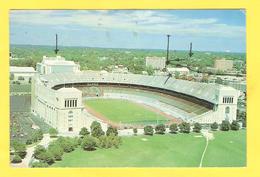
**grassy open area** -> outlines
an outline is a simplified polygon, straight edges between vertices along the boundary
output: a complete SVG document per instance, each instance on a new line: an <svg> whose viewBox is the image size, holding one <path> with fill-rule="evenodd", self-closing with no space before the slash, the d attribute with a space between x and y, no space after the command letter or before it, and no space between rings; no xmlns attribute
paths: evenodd
<svg viewBox="0 0 260 177"><path fill-rule="evenodd" d="M163 121L167 121L168 119L162 115L158 113L156 113L142 106L132 102L126 100L114 99L95 99L91 100L86 100L86 105L93 109L97 112L101 114L108 119L114 122L131 123L135 123L152 122Z"/></svg>
<svg viewBox="0 0 260 177"><path fill-rule="evenodd" d="M201 155L206 142L204 138L198 138L194 137L194 134L186 135L181 134L179 135L160 135L150 136L124 137L122 146L119 147L119 149L99 149L95 151L88 152L84 151L80 148L69 154L65 154L62 161L57 162L52 166L57 167L136 167L157 167L186 166L195 166L195 167L199 165Z"/></svg>
<svg viewBox="0 0 260 177"><path fill-rule="evenodd" d="M79 148L72 152L64 155L62 161L59 161L53 164L53 167L198 167L200 162L201 156L206 144L206 141L204 137L197 137L201 134L193 134L181 134L173 135L169 134L165 135L143 136L123 137L123 144L117 149L98 149L95 151L84 151L80 148ZM216 135L214 140L210 141L203 163L203 167L208 166L229 167L246 166L246 151L245 147L246 141L245 135L246 131L242 130L240 131L218 132L213 133ZM233 140L233 144L229 142Z"/></svg>
<svg viewBox="0 0 260 177"><path fill-rule="evenodd" d="M246 166L246 132L245 130L241 130L239 131L235 131L223 132L219 131L214 133L214 135L215 139L213 141L209 141L209 145L207 150L205 156L203 163L203 166L215 167L222 166L232 166L241 167Z"/></svg>

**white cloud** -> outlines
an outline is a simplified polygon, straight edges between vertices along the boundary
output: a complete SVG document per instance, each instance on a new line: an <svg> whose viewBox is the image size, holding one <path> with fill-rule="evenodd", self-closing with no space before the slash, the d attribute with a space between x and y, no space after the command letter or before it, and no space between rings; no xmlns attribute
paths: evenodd
<svg viewBox="0 0 260 177"><path fill-rule="evenodd" d="M245 27L241 26L229 25L218 22L218 19L212 18L184 18L160 11L152 10L128 10L124 11L94 10L67 11L35 10L31 10L21 11L15 10L10 13L11 24L38 25L56 25L54 26L62 25L69 28L73 25L77 25L90 28L93 28L97 30L112 29L118 29L141 33L184 35L202 36L223 37L245 37Z"/></svg>

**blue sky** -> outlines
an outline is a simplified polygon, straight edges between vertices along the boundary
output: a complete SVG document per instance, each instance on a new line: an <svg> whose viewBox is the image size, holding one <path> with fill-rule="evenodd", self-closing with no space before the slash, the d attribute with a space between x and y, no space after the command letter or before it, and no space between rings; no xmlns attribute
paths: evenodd
<svg viewBox="0 0 260 177"><path fill-rule="evenodd" d="M170 48L178 50L187 50L191 41L193 45L194 50L207 51L218 51L245 52L246 44L246 32L245 11L239 10L29 10L12 10L10 13L10 38L11 44L53 45L55 44L55 34L58 33L60 45L67 46L82 46L95 47L118 48L135 48L162 49L166 49L166 34L171 34L171 39Z"/></svg>

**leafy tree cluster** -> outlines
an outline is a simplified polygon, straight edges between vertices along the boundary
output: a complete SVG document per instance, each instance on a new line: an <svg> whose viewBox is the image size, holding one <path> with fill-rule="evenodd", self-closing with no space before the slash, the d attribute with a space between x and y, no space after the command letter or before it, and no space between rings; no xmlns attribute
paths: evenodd
<svg viewBox="0 0 260 177"><path fill-rule="evenodd" d="M12 142L11 146L13 147L15 156L13 157L15 157L15 161L21 161L19 159L19 156L21 160L22 159L26 156L27 153L26 150L26 145L23 143L19 141L16 140ZM19 162L15 162L17 163Z"/></svg>
<svg viewBox="0 0 260 177"><path fill-rule="evenodd" d="M90 151L96 150L96 148L111 148L113 147L118 148L121 143L121 139L122 138L118 137L118 131L116 127L109 126L106 132L106 133L103 131L100 123L96 121L93 121L90 127L91 131L91 132L88 131L86 127L83 127L79 133L81 137L80 140L81 147L85 150Z"/></svg>
<svg viewBox="0 0 260 177"><path fill-rule="evenodd" d="M41 145L36 146L36 147L33 154L34 158L38 160L38 162L34 162L32 163L32 167L47 167L52 164L56 161L58 161L62 160L62 157L64 153L68 153L71 152L77 148L79 144L78 143L78 138L64 137L60 137L56 140L51 142L47 148Z"/></svg>
<svg viewBox="0 0 260 177"><path fill-rule="evenodd" d="M33 132L31 136L31 137L26 140L26 144L29 145L33 143L35 143L43 139L43 132L39 129L34 131Z"/></svg>

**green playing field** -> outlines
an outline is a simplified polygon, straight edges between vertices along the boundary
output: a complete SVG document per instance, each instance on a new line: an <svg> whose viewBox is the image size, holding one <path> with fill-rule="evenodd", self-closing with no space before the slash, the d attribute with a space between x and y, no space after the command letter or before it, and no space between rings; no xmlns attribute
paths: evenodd
<svg viewBox="0 0 260 177"><path fill-rule="evenodd" d="M118 122L127 123L142 123L147 122L167 121L168 119L162 115L153 111L152 111L145 107L136 103L125 100L117 99L92 99L86 101L86 105L93 109L97 112L101 114L105 117L113 122L120 123Z"/></svg>

